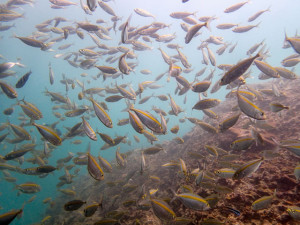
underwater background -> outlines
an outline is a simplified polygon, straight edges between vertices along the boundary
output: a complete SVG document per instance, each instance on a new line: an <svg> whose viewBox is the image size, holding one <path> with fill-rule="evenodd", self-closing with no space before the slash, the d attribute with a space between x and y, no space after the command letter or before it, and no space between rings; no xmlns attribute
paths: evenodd
<svg viewBox="0 0 300 225"><path fill-rule="evenodd" d="M24 99L38 107L44 116L35 123L49 125L58 122L55 128L62 138L67 132L66 128L81 122L81 116L73 117L64 117L65 110L61 108L53 109L57 102L51 100L46 91L57 92L68 98L77 106L91 108L84 114L93 129L113 137L126 135L126 141L101 152L100 148L106 143L98 136L98 141L92 141L85 135L64 139L61 145L55 147L50 156L44 159L47 165L57 166L57 160L67 157L70 153L86 152L90 145L90 154L96 157L100 155L111 163L114 169L112 174L106 173L103 181L95 181L89 174L86 165L76 165L71 171L80 168L79 173L74 175L72 183L57 188L60 176L64 176L65 170L60 168L43 177L27 175L16 171L9 171L16 181L8 183L1 174L0 197L1 214L24 207L22 218L13 220L12 224L77 224L61 218L68 218L71 212L65 216L63 204L71 200L86 196L90 203L97 202L101 196L92 188L99 184L98 190L105 190L105 197L108 203L114 195L120 194L122 199L130 193L122 192L122 188L105 186L106 180L121 178L124 173L136 170L137 174L129 179L140 187L145 183L149 183L146 178L154 171L164 184L159 187L157 198L170 197L172 193L166 194L169 188L177 191L179 186L186 183L195 185L193 181L188 181L180 175L180 167L167 175L161 165L172 160L184 159L189 171L205 165L205 169L213 173L217 166L218 158L206 153L202 146L206 144L219 146L230 154L229 144L246 133L241 124L249 120L244 113L231 136L230 129L222 134L208 134L186 118L194 118L209 121L216 126L229 115L231 110L228 106L237 106L235 95L233 99L224 98L230 90L223 87L215 93L207 92L207 97L222 100L216 111L219 119L208 119L201 110L191 110L199 100L199 95L190 90L184 95L179 96L175 91L177 84L176 79L168 76L170 66L165 63L158 48L162 49L170 56L177 55L177 50L166 47L167 43L157 41L153 37L148 44L152 48L142 51L133 51L138 58L126 60L137 64L131 73L114 78L109 76L104 80L103 74L94 66L89 69L75 68L62 58L69 53L95 45L87 31L82 30L85 36L82 40L76 34L70 34L67 38L55 43L46 51L26 45L16 37L30 37L37 31L36 25L57 17L64 17L67 22L60 22L57 27L70 26L77 28L77 22L89 22L96 25L96 20L102 19L106 22L100 25L107 28L113 27L112 16L105 12L99 5L91 15L86 14L77 0L72 0L76 5L64 6L60 9L51 8L51 2L39 0L34 1L24 0L22 4L17 4L11 10L21 13L23 17L10 22L1 21L1 25L14 24L9 30L1 31L0 53L2 57L0 63L20 61L25 67L13 66L14 75L0 79L13 86L28 70L33 72L24 86L18 90L18 100ZM168 34L175 34L176 38L170 42L183 47L178 49L185 54L191 67L191 72L181 74L191 83L195 81L197 72L206 67L204 74L197 78L200 82L215 69L211 87L225 74L217 66L221 64L235 64L250 56L245 53L254 45L264 41L267 64L281 68L283 59L295 53L293 48L283 48L286 33L288 37L297 36L300 2L291 0L281 1L262 1L252 0L233 13L224 13L225 8L241 2L230 0L213 0L209 1L191 0L185 3L179 0L150 1L136 0L104 1L112 8L118 18L116 30L109 29L110 40L101 39L100 42L110 47L124 46L131 49L132 44L121 44L121 30L117 29L132 15L129 27L139 28L155 21L164 23L169 26L158 31L159 35ZM142 82L155 80L158 75L167 72L163 77L154 83L161 86L157 89L145 88L141 96L171 95L176 104L184 111L177 115L166 115L168 131L166 135L157 135L158 140L152 145L143 135L136 132L130 124L117 126L119 120L128 118L126 101L122 99L117 102L106 102L113 125L113 129L104 126L95 115L89 96L79 101L78 94L83 90L76 81L84 82L84 88L115 88L115 84L131 84L132 90L137 90ZM280 91L284 92L284 97L268 96L258 101L259 105L266 111L270 112L267 103L275 101L290 107L288 113L267 113L267 121L271 123L275 121L276 128L266 131L269 140L298 139L299 109L294 99L299 99L299 79L290 80L283 78L264 80L258 78L260 70L252 64L250 77L245 79L247 84L256 89L272 89L272 82L277 82ZM15 144L7 142L16 137L8 125L0 134L10 133L1 143L1 151L0 155L4 156L25 143L35 142L34 151L25 154L23 163L14 160L1 162L13 165L23 169L36 166L26 160L44 151L44 140L36 128L30 124L30 118L24 114L16 99L10 99L4 94L0 94L1 111L13 106L14 110L10 116L1 112L0 121L1 125L8 123L22 125L30 134L32 139ZM259 147L255 144L246 151L233 152L240 155L240 165L250 160L261 158L261 152L269 148L278 150L281 156L277 156L271 164L276 164L279 173L288 173L291 180L294 180L293 190L295 201L291 204L299 207L299 186L294 175L294 169L299 161L299 156L268 143ZM182 20L170 17L172 12L188 12L195 13L194 19L204 16L216 17L210 23L211 30L201 27L201 34L193 38L189 44L184 43L186 33L181 27ZM216 66L203 64L203 55L198 47L211 36L221 37L222 42L230 44L222 55L217 55L216 51L221 45L208 44L216 58ZM168 113L171 109L170 101L161 101L156 97L152 97L143 104L138 104L140 98L137 94L137 101L130 101L138 109L151 112L157 119L161 117L152 110L153 107L161 109ZM251 218L241 222L238 216L232 222L226 222L220 211L212 213L205 211L205 218L198 215L188 214L194 221L185 224L200 224L206 218L218 218L226 224L250 224ZM154 156L146 156L148 174L140 175L140 152L158 143L165 149ZM242 25L259 25L247 32L237 33L216 28L220 23L230 23ZM20 193L17 185L31 181L40 185L41 190L33 194ZM158 219L153 221L137 217L128 217L128 221L118 217L119 224L138 224L137 219L143 224L158 224L163 223ZM110 65L105 61L110 55L102 49L96 47L93 51L101 51L102 55L96 57L96 65L110 66L118 69L118 60ZM267 222L258 224L298 224L283 208L280 212L286 215L287 219L281 221L275 216ZM116 158L117 147L127 160L126 169L118 169ZM97 219L86 218L78 212L72 212L75 218L80 217L78 224L93 224ZM271 9L252 22L248 23L248 18L257 12L269 8ZM125 211L127 216L140 209L123 207L120 199L117 209ZM133 11L137 8L144 9L156 17L142 17ZM75 190L77 195L70 197L59 192L62 188ZM74 82L74 89L69 85L67 93L62 74ZM100 103L110 95L102 91L103 96L95 95L91 96ZM204 159L186 156L189 151L202 153ZM54 73L54 85L49 84L49 62ZM266 183L271 179L257 169L258 176ZM176 214L183 214L180 204L171 202L178 211ZM51 31L46 34L50 39L61 36ZM184 138L184 144L179 144L172 140L177 137ZM57 48L65 44L72 44L69 48L61 51ZM179 130L176 135L169 130L179 124ZM277 206L286 196L278 190L280 197ZM137 191L131 192L132 199L137 199ZM146 75L139 71L148 69L152 72ZM50 197L54 205L42 201ZM286 135L284 125L288 126L290 137ZM227 50L237 43L235 48L231 54ZM5 8L6 1L0 0L1 8ZM295 65L293 73L298 74L299 66ZM40 223L47 215L52 217L47 221ZM112 56L120 57L123 53L119 51ZM103 216L100 208L97 212L99 218ZM179 59L175 64L184 68ZM140 138L139 144L134 138L134 134ZM37 197L31 202L27 202L33 195ZM234 185L233 192L237 192L239 187ZM273 193L276 188L272 186L269 193ZM74 144L73 140L80 140L79 144ZM225 201L227 193L220 198ZM148 210L147 215L156 216ZM272 210L271 203L266 210ZM259 222L259 212L255 219ZM48 27L54 27L54 21ZM203 198L198 188L194 187ZM64 54L61 58L56 54ZM72 164L72 160L64 165ZM249 198L250 206L253 199ZM286 161L280 161L282 156ZM141 37L137 40L144 42ZM86 76L80 75L87 72Z"/></svg>

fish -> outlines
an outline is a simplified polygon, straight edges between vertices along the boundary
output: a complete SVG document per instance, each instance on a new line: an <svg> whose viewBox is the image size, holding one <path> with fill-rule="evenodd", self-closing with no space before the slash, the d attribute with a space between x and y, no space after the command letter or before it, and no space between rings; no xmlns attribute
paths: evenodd
<svg viewBox="0 0 300 225"><path fill-rule="evenodd" d="M28 152L32 150L33 149L23 149L19 150L13 151L7 154L2 158L6 160L11 160L21 157L27 153Z"/></svg>
<svg viewBox="0 0 300 225"><path fill-rule="evenodd" d="M247 32L253 29L254 28L259 26L261 24L259 23L255 25L251 25L241 26L239 25L231 30L234 32L237 33L242 33Z"/></svg>
<svg viewBox="0 0 300 225"><path fill-rule="evenodd" d="M93 11L91 12L95 11L96 7L97 9L97 5L96 2L97 4L96 0L87 0L87 5L90 11Z"/></svg>
<svg viewBox="0 0 300 225"><path fill-rule="evenodd" d="M136 96L135 92L128 91L124 88L120 86L116 85L116 87L120 94L124 97L131 100L136 100Z"/></svg>
<svg viewBox="0 0 300 225"><path fill-rule="evenodd" d="M261 134L260 134L256 128L250 125L251 129L251 136L255 139L256 145L257 146L259 145L257 144L264 145L264 140Z"/></svg>
<svg viewBox="0 0 300 225"><path fill-rule="evenodd" d="M85 134L92 140L95 141L97 141L97 137L95 132L90 125L85 119L82 115L82 122Z"/></svg>
<svg viewBox="0 0 300 225"><path fill-rule="evenodd" d="M198 172L196 178L195 177L195 182L197 186L201 184L203 182L205 174L205 165L204 168L200 171ZM190 191L191 193L194 191Z"/></svg>
<svg viewBox="0 0 300 225"><path fill-rule="evenodd" d="M254 64L256 65L258 69L266 75L273 78L279 78L280 76L276 69L271 66L265 62L257 60L254 60Z"/></svg>
<svg viewBox="0 0 300 225"><path fill-rule="evenodd" d="M272 201L276 196L276 190L275 188L273 195L269 196L265 196L258 199L253 202L251 208L256 211L258 210L265 209L270 205Z"/></svg>
<svg viewBox="0 0 300 225"><path fill-rule="evenodd" d="M89 153L87 154L88 158L88 162L87 167L88 171L92 178L93 178L98 181L100 181L104 179L104 173L102 169L95 158Z"/></svg>
<svg viewBox="0 0 300 225"><path fill-rule="evenodd" d="M294 219L298 221L300 221L300 207L296 206L289 206L287 209L288 214Z"/></svg>
<svg viewBox="0 0 300 225"><path fill-rule="evenodd" d="M291 38L287 37L286 33L285 32L285 41L289 43L291 45L295 52L298 52L296 53L300 54L300 38Z"/></svg>
<svg viewBox="0 0 300 225"><path fill-rule="evenodd" d="M180 111L179 107L169 93L170 104L172 109L172 111L176 117L179 113L179 109Z"/></svg>
<svg viewBox="0 0 300 225"><path fill-rule="evenodd" d="M225 208L229 211L233 213L237 216L240 216L241 212L240 211L235 209L231 207L225 206Z"/></svg>
<svg viewBox="0 0 300 225"><path fill-rule="evenodd" d="M0 86L2 90L8 98L13 99L18 97L18 93L17 92L13 87L6 83L2 81L0 81Z"/></svg>
<svg viewBox="0 0 300 225"><path fill-rule="evenodd" d="M193 193L186 193L178 194L174 193L175 197L176 198L177 198L188 208L201 211L205 211L209 209L210 209L210 207L207 201L198 195Z"/></svg>
<svg viewBox="0 0 300 225"><path fill-rule="evenodd" d="M22 101L26 104L20 104L22 103L18 102L18 105L21 106L22 109L25 114L29 117L34 120L38 120L42 118L43 118L43 116L41 112L34 104L27 102L23 99Z"/></svg>
<svg viewBox="0 0 300 225"><path fill-rule="evenodd" d="M98 156L98 160L101 168L103 168L104 171L109 173L112 172L112 167L108 161L104 158L100 156Z"/></svg>
<svg viewBox="0 0 300 225"><path fill-rule="evenodd" d="M0 135L0 144L4 139L5 141L5 139L9 134L10 133L6 133L2 135Z"/></svg>
<svg viewBox="0 0 300 225"><path fill-rule="evenodd" d="M219 131L222 132L223 132L234 126L237 122L241 114L242 113L239 113L226 119L222 121L219 125Z"/></svg>
<svg viewBox="0 0 300 225"><path fill-rule="evenodd" d="M244 1L244 2L237 3L229 7L224 10L224 13L231 13L239 9L246 4L250 2L249 0L248 1Z"/></svg>
<svg viewBox="0 0 300 225"><path fill-rule="evenodd" d="M94 66L99 69L101 72L109 74L115 74L119 71L117 69L109 66L96 66L98 65Z"/></svg>
<svg viewBox="0 0 300 225"><path fill-rule="evenodd" d="M157 145L157 146L147 148L143 150L143 153L147 155L152 155L157 153L161 151L165 151L164 150L161 146Z"/></svg>
<svg viewBox="0 0 300 225"><path fill-rule="evenodd" d="M100 203L96 203L89 205L86 207L85 208L83 212L84 212L84 216L86 217L90 217L93 216L100 206L102 207L102 200Z"/></svg>
<svg viewBox="0 0 300 225"><path fill-rule="evenodd" d="M210 29L210 21L207 21L207 22L200 24L196 24L190 28L189 28L185 37L185 42L186 44L190 43L190 42L198 31L203 27L205 26L209 31ZM186 16L185 18L187 18Z"/></svg>
<svg viewBox="0 0 300 225"><path fill-rule="evenodd" d="M52 144L57 146L61 145L62 141L62 140L56 132L51 128L50 127L38 124L37 124L33 122L32 125L36 127L40 134L48 141Z"/></svg>
<svg viewBox="0 0 300 225"><path fill-rule="evenodd" d="M183 144L184 143L184 139L180 137L175 137L173 140L178 144Z"/></svg>
<svg viewBox="0 0 300 225"><path fill-rule="evenodd" d="M254 119L259 120L264 120L266 119L266 115L265 115L264 111L257 106L253 103L247 98L243 96L239 93L239 87L237 91L238 105L239 107L242 112L248 116Z"/></svg>
<svg viewBox="0 0 300 225"><path fill-rule="evenodd" d="M213 53L210 48L209 49L207 45L206 48L208 52L208 56L211 63L211 65L216 66L216 59Z"/></svg>
<svg viewBox="0 0 300 225"><path fill-rule="evenodd" d="M232 82L237 79L245 73L251 65L255 59L260 57L261 56L259 52L258 54L254 56L241 61L229 69L224 75L221 79L219 83L221 86L226 85Z"/></svg>
<svg viewBox="0 0 300 225"><path fill-rule="evenodd" d="M22 183L24 184L17 185L17 189L24 193L30 194L32 193L36 193L40 191L41 189L40 185L36 184L37 183L28 182L26 183Z"/></svg>
<svg viewBox="0 0 300 225"><path fill-rule="evenodd" d="M139 8L135 8L134 11L135 13L141 16L146 17L152 17L154 20L155 18L156 17L147 11Z"/></svg>
<svg viewBox="0 0 300 225"><path fill-rule="evenodd" d="M154 132L157 133L162 133L162 126L160 122L150 113L146 111L140 110L141 109L130 108L131 111L134 111L144 125Z"/></svg>
<svg viewBox="0 0 300 225"><path fill-rule="evenodd" d="M238 168L235 172L233 176L233 179L238 180L247 177L251 176L252 174L253 173L257 171L261 164L264 160L264 158L260 158L262 159L258 159L250 161L244 164Z"/></svg>
<svg viewBox="0 0 300 225"><path fill-rule="evenodd" d="M197 93L199 93L207 91L211 84L211 81L209 81L205 80L207 81L198 82L194 84L191 88L191 90Z"/></svg>
<svg viewBox="0 0 300 225"><path fill-rule="evenodd" d="M300 58L292 58L290 59L284 60L281 62L282 66L287 67L291 67L295 66L300 62Z"/></svg>
<svg viewBox="0 0 300 225"><path fill-rule="evenodd" d="M14 112L14 108L12 107L11 107L4 109L3 112L5 115L10 115Z"/></svg>
<svg viewBox="0 0 300 225"><path fill-rule="evenodd" d="M169 65L173 64L172 63L172 58L171 60L170 56L168 56L159 46L158 50L160 51L163 58L165 62ZM160 78L157 78L158 81ZM160 75L162 76L165 74Z"/></svg>
<svg viewBox="0 0 300 225"><path fill-rule="evenodd" d="M31 136L23 127L13 124L11 124L8 120L8 124L16 135L23 140L31 140Z"/></svg>
<svg viewBox="0 0 300 225"><path fill-rule="evenodd" d="M125 53L124 54L120 56L118 65L120 72L122 72L124 74L129 75L132 70L132 68L130 68L130 65L129 67L126 61L126 56L130 53L128 52L127 52Z"/></svg>
<svg viewBox="0 0 300 225"><path fill-rule="evenodd" d="M86 108L81 108L65 112L64 116L65 115L67 117L74 117L79 116L86 112L88 110L87 106Z"/></svg>
<svg viewBox="0 0 300 225"><path fill-rule="evenodd" d="M126 44L129 39L128 36L128 31L129 25L132 15L132 13L128 18L122 30L121 35L121 42L124 44Z"/></svg>
<svg viewBox="0 0 300 225"><path fill-rule="evenodd" d="M238 26L238 24L228 23L224 23L222 24L218 24L216 27L219 29L230 29L236 26Z"/></svg>
<svg viewBox="0 0 300 225"><path fill-rule="evenodd" d="M130 123L136 132L141 133L141 135L144 131L144 127L141 121L138 116L134 113L130 111L128 111L129 115L129 119Z"/></svg>
<svg viewBox="0 0 300 225"><path fill-rule="evenodd" d="M283 78L292 80L297 79L297 75L292 71L285 69L287 68L279 67L274 67L274 69L278 72L280 77L284 77Z"/></svg>
<svg viewBox="0 0 300 225"><path fill-rule="evenodd" d="M126 166L126 161L119 152L119 150L117 150L116 153L116 160L119 166L123 167L124 169Z"/></svg>
<svg viewBox="0 0 300 225"><path fill-rule="evenodd" d="M116 145L115 144L115 141L108 135L104 133L97 132L98 135L99 133L99 135L103 141L112 146Z"/></svg>
<svg viewBox="0 0 300 225"><path fill-rule="evenodd" d="M179 76L182 71L182 68L181 67L176 65L172 63L171 63L169 67L169 74L172 78L173 77Z"/></svg>
<svg viewBox="0 0 300 225"><path fill-rule="evenodd" d="M177 125L175 125L175 126L170 129L170 130L173 134L177 134L179 130L179 126Z"/></svg>
<svg viewBox="0 0 300 225"><path fill-rule="evenodd" d="M38 173L49 173L55 171L57 168L50 165L44 165L37 167L36 170Z"/></svg>
<svg viewBox="0 0 300 225"><path fill-rule="evenodd" d="M106 127L111 128L113 127L112 121L110 117L107 113L94 99L90 98L89 100L92 102L94 110L96 114L96 115L98 118Z"/></svg>
<svg viewBox="0 0 300 225"><path fill-rule="evenodd" d="M270 11L271 6L270 5L267 9L258 11L258 12L248 18L248 22L251 22L255 20L264 13L269 11L270 13L271 9Z"/></svg>
<svg viewBox="0 0 300 225"><path fill-rule="evenodd" d="M170 18L171 17L175 19L182 19L187 17L193 15L195 16L197 12L189 13L191 12L174 12L170 14Z"/></svg>
<svg viewBox="0 0 300 225"><path fill-rule="evenodd" d="M36 47L42 49L40 50L45 50L47 49L47 45L45 44L41 41L31 38L27 37L23 37L14 35L14 37L20 40L27 45L31 46L32 47Z"/></svg>
<svg viewBox="0 0 300 225"><path fill-rule="evenodd" d="M223 178L227 179L228 178L232 178L235 172L235 170L230 168L225 168L221 169L214 171L215 174L220 177Z"/></svg>
<svg viewBox="0 0 300 225"><path fill-rule="evenodd" d="M220 104L221 101L218 99L204 99L199 101L193 106L192 110L193 109L200 110L212 108Z"/></svg>
<svg viewBox="0 0 300 225"><path fill-rule="evenodd" d="M189 69L191 67L191 63L190 65L189 63L186 56L177 48L178 49L176 49L179 55L180 60L182 64L183 64L185 68Z"/></svg>
<svg viewBox="0 0 300 225"><path fill-rule="evenodd" d="M143 175L145 171L146 167L146 162L144 154L144 152L141 152L141 161L140 174Z"/></svg>
<svg viewBox="0 0 300 225"><path fill-rule="evenodd" d="M31 70L28 72L20 78L17 82L15 86L17 88L22 88L26 83L28 79L32 72L31 71Z"/></svg>
<svg viewBox="0 0 300 225"><path fill-rule="evenodd" d="M285 106L279 103L275 102L271 102L270 105L269 103L271 111L276 113L281 111L285 109L287 110L290 108L287 106Z"/></svg>
<svg viewBox="0 0 300 225"><path fill-rule="evenodd" d="M246 150L252 146L252 144L256 141L254 140L256 139L247 137L245 138L239 138L239 139L234 141L230 144L230 148L233 150L238 150L238 151L242 150Z"/></svg>
<svg viewBox="0 0 300 225"><path fill-rule="evenodd" d="M150 198L150 202L151 202L152 209L154 213L160 220L165 221L172 221L174 218L175 220L176 215L175 213L169 205L164 201L160 199ZM150 197L150 194L149 195Z"/></svg>
<svg viewBox="0 0 300 225"><path fill-rule="evenodd" d="M260 46L264 44L265 40L262 41L254 45L247 51L247 55L252 55Z"/></svg>
<svg viewBox="0 0 300 225"><path fill-rule="evenodd" d="M110 102L117 102L125 97L118 95L113 95L111 96L110 96L106 98L105 97L105 101Z"/></svg>
<svg viewBox="0 0 300 225"><path fill-rule="evenodd" d="M71 196L75 196L76 195L76 191L75 191L71 189L58 189L58 191L59 191L66 195Z"/></svg>
<svg viewBox="0 0 300 225"><path fill-rule="evenodd" d="M207 152L211 155L217 157L218 157L218 152L214 146L205 145L204 147Z"/></svg>
<svg viewBox="0 0 300 225"><path fill-rule="evenodd" d="M0 215L0 223L3 224L10 224L17 216L22 215L23 211L24 205L23 206L21 209L17 210L12 210L8 212L4 213Z"/></svg>
<svg viewBox="0 0 300 225"><path fill-rule="evenodd" d="M59 6L67 6L76 5L78 4L67 0L48 0L53 4Z"/></svg>

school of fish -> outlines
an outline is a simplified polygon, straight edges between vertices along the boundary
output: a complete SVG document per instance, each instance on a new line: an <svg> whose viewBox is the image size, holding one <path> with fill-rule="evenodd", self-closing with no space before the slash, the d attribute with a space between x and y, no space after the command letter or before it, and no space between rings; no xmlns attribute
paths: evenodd
<svg viewBox="0 0 300 225"><path fill-rule="evenodd" d="M13 61L7 60L4 49L0 57L0 79L2 110L0 129L0 165L2 186L13 182L17 198L28 194L31 198L15 209L9 208L1 201L0 224L22 223L30 206L43 191L43 186L38 180L56 179L57 195L45 198L41 204L49 205L44 218L34 224L176 224L300 224L300 163L300 138L296 130L290 131L292 125L297 125L300 106L297 89L300 84L296 66L300 61L300 37L297 33L293 36L286 31L281 31L283 45L278 43L278 49L291 53L287 58L281 58L281 66L270 62L272 57L267 40L249 41L249 49L240 49L238 43L224 37L214 36L215 30L233 33L247 39L247 34L259 30L264 18L272 16L272 5L247 16L247 23L228 23L222 20L222 14L237 14L252 2L248 0L227 6L220 15L202 16L197 12L175 11L168 15L173 21L171 25L158 21L156 13L139 8L126 12L127 18L119 16L118 0L48 0L48 10L53 10L61 15L30 25L35 31L24 36L19 35L24 32L17 22L26 19L26 9L37 4L34 0L9 0L0 4L0 34L7 34L28 52L35 48L35 54L49 55L53 58L44 69L48 82L26 93L29 81L38 78L34 68L28 68L20 57ZM79 9L86 20L64 17L64 10ZM283 169L284 175L277 174L277 185L270 177L271 167L278 171L285 161L290 166ZM153 73L158 70L146 56L153 56L161 61L164 66L158 76ZM239 60L229 59L232 64L220 64L223 54L228 56L238 51L240 56ZM42 95L46 99L41 106L30 100L32 95ZM56 61L66 64L60 79L57 73ZM191 54L186 52L187 46L197 42L201 44ZM201 7L196 0L177 0L181 5L194 4ZM112 152L114 160L105 159L102 152ZM49 112L59 121L49 123ZM186 126L191 126L191 132L181 135ZM79 73L74 75L68 74L68 67ZM261 84L251 84L251 79L261 80ZM68 152L66 157L59 157L60 151ZM199 65L191 62L194 53ZM280 216L272 211L275 203ZM111 20L100 19L102 13ZM270 212L267 218L259 212ZM76 146L80 146L81 151L72 151ZM141 21L144 25L131 25ZM118 45L109 45L115 40ZM255 184L265 189L256 189ZM226 94L220 94L226 87ZM185 33L174 32L179 29Z"/></svg>

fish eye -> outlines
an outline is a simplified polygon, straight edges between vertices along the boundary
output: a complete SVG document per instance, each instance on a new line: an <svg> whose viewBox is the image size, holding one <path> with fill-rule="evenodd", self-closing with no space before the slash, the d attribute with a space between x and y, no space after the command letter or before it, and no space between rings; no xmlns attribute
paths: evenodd
<svg viewBox="0 0 300 225"><path fill-rule="evenodd" d="M260 115L263 116L264 116L264 112L261 112Z"/></svg>

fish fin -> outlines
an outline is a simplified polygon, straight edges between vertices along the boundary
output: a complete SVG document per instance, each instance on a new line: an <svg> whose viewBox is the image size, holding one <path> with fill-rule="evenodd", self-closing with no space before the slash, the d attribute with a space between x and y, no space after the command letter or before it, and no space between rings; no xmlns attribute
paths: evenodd
<svg viewBox="0 0 300 225"><path fill-rule="evenodd" d="M174 202L176 200L177 196L176 192L173 190L175 189L169 188L169 190L174 196L170 201L170 203Z"/></svg>

